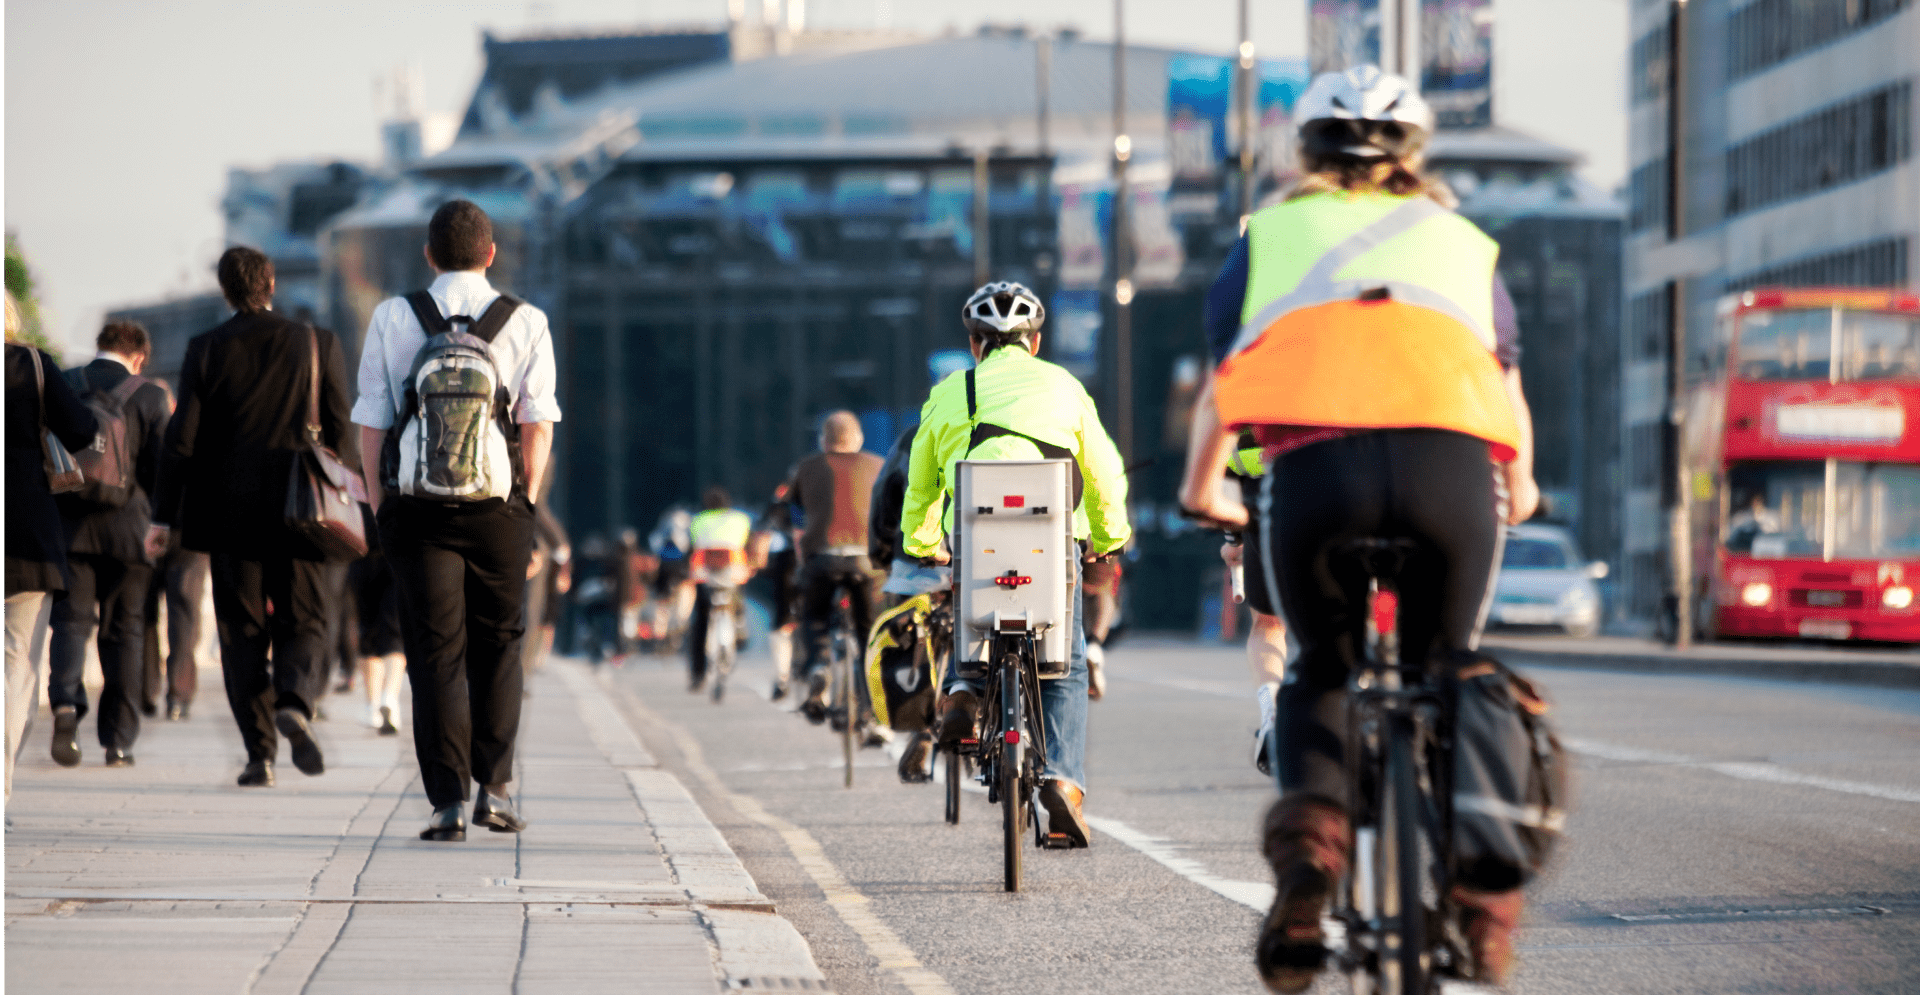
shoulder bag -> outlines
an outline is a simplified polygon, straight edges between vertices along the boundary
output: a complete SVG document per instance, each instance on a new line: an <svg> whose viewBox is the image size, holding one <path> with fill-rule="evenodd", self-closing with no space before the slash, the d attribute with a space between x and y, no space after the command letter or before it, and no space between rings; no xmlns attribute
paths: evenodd
<svg viewBox="0 0 1920 995"><path fill-rule="evenodd" d="M296 454L291 470L285 508L285 522L290 529L312 541L328 560L354 560L366 555L368 546L360 503L365 500L364 486L359 474L349 470L333 451L323 444L318 402L320 361L317 345L317 332L309 325L310 369L306 424L309 444Z"/></svg>
<svg viewBox="0 0 1920 995"><path fill-rule="evenodd" d="M38 414L45 469L50 492L54 494L70 493L82 489L86 484L86 479L77 461L61 441L46 426L46 400L44 376L39 349L32 346L25 346L33 362L38 398Z"/></svg>

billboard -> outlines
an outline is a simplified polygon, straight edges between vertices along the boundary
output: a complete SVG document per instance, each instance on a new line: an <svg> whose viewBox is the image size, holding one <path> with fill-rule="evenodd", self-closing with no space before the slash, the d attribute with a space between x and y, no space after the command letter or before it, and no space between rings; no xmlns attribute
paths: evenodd
<svg viewBox="0 0 1920 995"><path fill-rule="evenodd" d="M1311 0L1309 10L1309 58L1312 75L1341 70L1362 64L1380 65L1382 56L1382 17L1380 0Z"/></svg>
<svg viewBox="0 0 1920 995"><path fill-rule="evenodd" d="M1227 158L1227 119L1233 72L1233 63L1225 57L1193 56L1176 56L1168 60L1168 152L1175 187L1207 186L1217 182L1220 168Z"/></svg>
<svg viewBox="0 0 1920 995"><path fill-rule="evenodd" d="M1296 125L1291 110L1310 82L1307 63L1296 58L1258 61L1255 105L1257 116L1257 172L1277 178L1288 177L1297 170L1296 141Z"/></svg>
<svg viewBox="0 0 1920 995"><path fill-rule="evenodd" d="M1494 17L1491 0L1421 0L1422 94L1433 108L1439 127L1484 127L1492 124L1491 95L1492 41Z"/></svg>

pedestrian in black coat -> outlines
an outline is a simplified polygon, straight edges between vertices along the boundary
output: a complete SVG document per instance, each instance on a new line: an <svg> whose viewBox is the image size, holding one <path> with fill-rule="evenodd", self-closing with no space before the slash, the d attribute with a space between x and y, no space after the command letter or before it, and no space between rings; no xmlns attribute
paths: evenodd
<svg viewBox="0 0 1920 995"><path fill-rule="evenodd" d="M11 293L5 295L5 608L5 791L9 798L14 764L38 700L38 667L45 651L52 602L68 589L66 538L46 475L42 425L70 450L84 448L92 444L97 428L96 419L59 374L52 358L42 351L17 342L22 320Z"/></svg>
<svg viewBox="0 0 1920 995"><path fill-rule="evenodd" d="M76 728L89 709L83 681L86 642L96 635L103 680L97 729L107 766L131 766L144 694L145 602L153 571L144 547L162 439L171 406L164 386L142 378L136 388L129 383L143 370L152 349L146 330L136 322L109 321L95 340L100 357L66 375L78 393L109 401L130 389L120 409L127 444L134 454L134 488L123 506L107 509L67 494L57 500L69 539L70 593L53 610L49 700L55 712L51 755L63 766L76 766L81 760Z"/></svg>
<svg viewBox="0 0 1920 995"><path fill-rule="evenodd" d="M274 284L272 262L255 249L234 247L222 255L218 268L220 284L235 317L189 341L180 379L178 405L166 432L150 548L163 550L169 529L180 528L185 548L209 552L227 695L249 757L241 785L271 786L279 735L287 736L295 765L310 776L324 771L324 756L309 726L327 682L332 609L345 563L328 563L317 548L286 526L284 516L288 480L296 454L310 445L306 427L309 386L317 347L320 439L351 467L359 464L356 436L350 426L342 348L334 333L279 316L270 309Z"/></svg>

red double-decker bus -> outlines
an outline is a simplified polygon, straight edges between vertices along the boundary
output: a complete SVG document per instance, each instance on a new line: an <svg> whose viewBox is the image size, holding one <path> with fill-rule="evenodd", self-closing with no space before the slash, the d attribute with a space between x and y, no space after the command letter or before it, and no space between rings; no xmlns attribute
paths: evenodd
<svg viewBox="0 0 1920 995"><path fill-rule="evenodd" d="M1698 617L1706 635L1920 642L1920 461L1920 295L1898 291L1761 288L1729 297L1720 304L1720 341L1726 344L1726 362L1705 397L1704 422L1692 436L1694 506L1708 513L1696 518L1695 565Z"/></svg>

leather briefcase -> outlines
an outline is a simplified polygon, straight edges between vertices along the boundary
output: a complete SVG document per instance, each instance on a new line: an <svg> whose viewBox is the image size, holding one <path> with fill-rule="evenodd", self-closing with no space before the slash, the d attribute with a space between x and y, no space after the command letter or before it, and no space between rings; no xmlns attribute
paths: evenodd
<svg viewBox="0 0 1920 995"><path fill-rule="evenodd" d="M290 473L284 517L289 528L311 541L328 560L351 560L366 556L368 545L360 505L365 499L364 485L360 475L347 467L332 450L323 444L318 408L319 364L317 333L309 326L310 350L310 370L306 428L310 445L296 454Z"/></svg>

